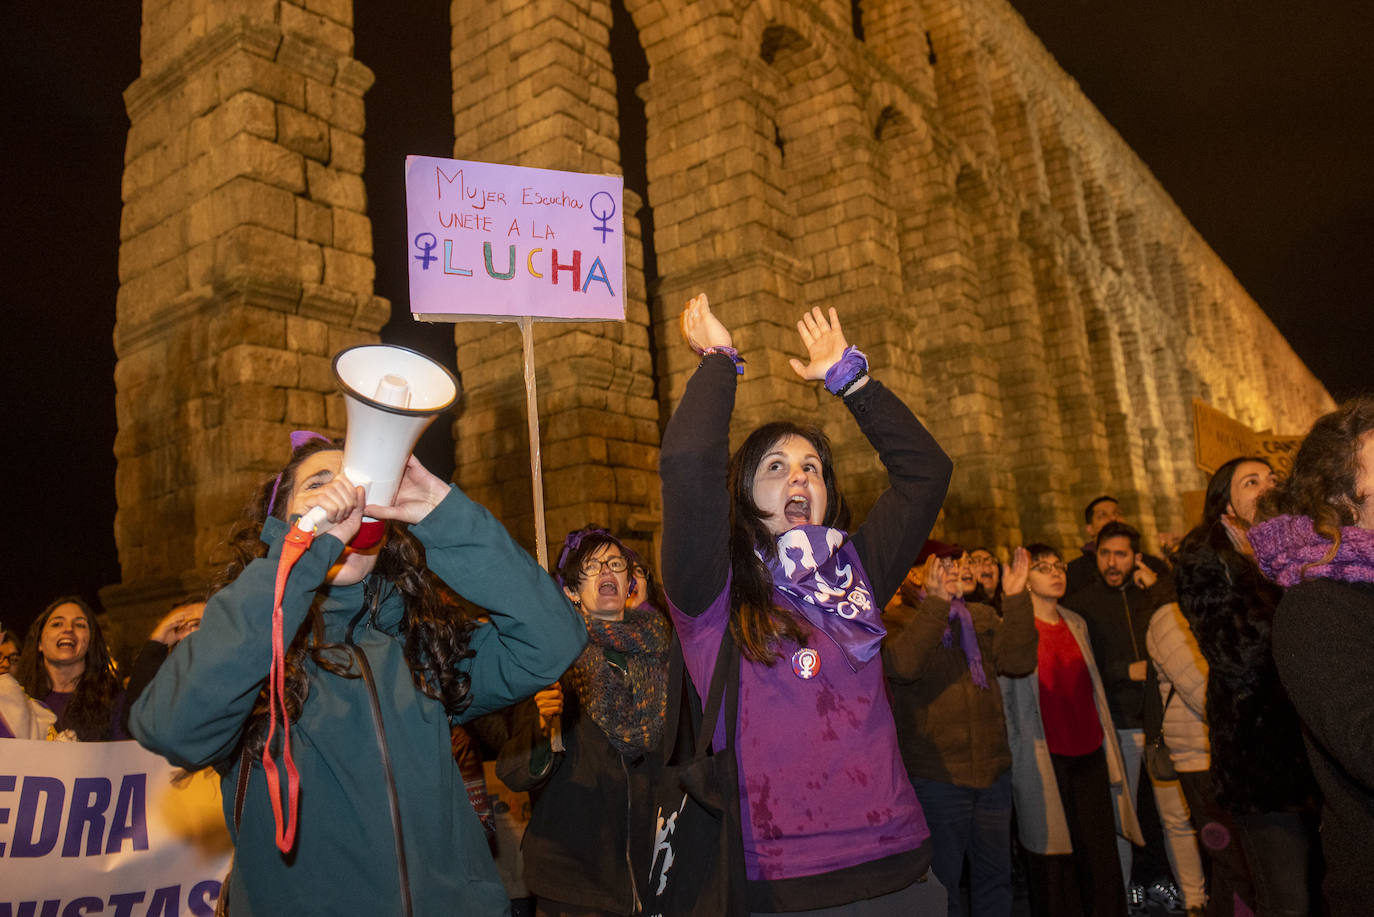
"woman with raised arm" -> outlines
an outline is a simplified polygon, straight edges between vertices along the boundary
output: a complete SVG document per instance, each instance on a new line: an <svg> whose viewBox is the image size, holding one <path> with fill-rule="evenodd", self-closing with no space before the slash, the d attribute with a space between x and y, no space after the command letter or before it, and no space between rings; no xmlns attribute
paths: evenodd
<svg viewBox="0 0 1374 917"><path fill-rule="evenodd" d="M587 632L566 597L488 512L409 458L393 506L365 505L364 492L341 475L342 445L314 434L297 433L290 460L278 476L259 485L229 541L233 559L205 608L200 627L170 654L131 710L129 727L140 743L180 766L220 770L225 813L235 845L233 871L225 889L231 915L338 914L505 915L511 907L451 751L450 726L519 701L557 679L582 650ZM280 603L286 646L283 698L287 718L279 730L265 684L273 654L274 585L289 521L314 507L324 508L332 528L316 537L286 578ZM490 612L490 623L472 623L445 600L439 580ZM364 514L389 521L383 541L365 547L355 541ZM294 759L299 781L282 777L279 791L268 778L267 763L289 775ZM298 834L289 807L282 832L282 797L298 809Z"/></svg>
<svg viewBox="0 0 1374 917"><path fill-rule="evenodd" d="M824 914L910 915L922 896L916 885L931 862L928 828L901 760L880 658L882 600L892 594L921 549L943 501L952 469L951 460L899 399L868 374L865 356L847 344L835 310L814 309L796 324L810 361L790 360L795 373L840 397L888 470L890 485L853 536L838 529L848 515L837 486L828 440L819 429L782 420L757 428L731 457L727 439L741 362L730 335L701 294L689 303L681 318L684 337L702 359L664 433L660 465L664 504L663 583L689 673L703 698L727 631L740 651L738 731L733 738L739 765L739 795L749 908L758 914L827 909ZM724 725L717 722L712 747L725 748Z"/></svg>

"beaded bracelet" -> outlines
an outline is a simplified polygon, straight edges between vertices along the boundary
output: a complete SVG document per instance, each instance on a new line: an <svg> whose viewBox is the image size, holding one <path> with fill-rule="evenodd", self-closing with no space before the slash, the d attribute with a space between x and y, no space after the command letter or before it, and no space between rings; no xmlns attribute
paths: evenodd
<svg viewBox="0 0 1374 917"><path fill-rule="evenodd" d="M827 390L832 394L842 397L868 372L868 361L866 355L855 346L849 345L836 363L832 365L826 373L824 383Z"/></svg>
<svg viewBox="0 0 1374 917"><path fill-rule="evenodd" d="M722 346L714 346L703 349L700 352L703 364L705 355L716 353L727 356L735 365L737 374L743 375L744 370L743 365L746 361L742 358L734 347Z"/></svg>

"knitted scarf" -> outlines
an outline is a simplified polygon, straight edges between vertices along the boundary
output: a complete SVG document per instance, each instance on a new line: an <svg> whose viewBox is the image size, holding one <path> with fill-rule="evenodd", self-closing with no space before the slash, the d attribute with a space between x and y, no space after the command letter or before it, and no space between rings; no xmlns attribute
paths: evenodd
<svg viewBox="0 0 1374 917"><path fill-rule="evenodd" d="M1309 516L1281 515L1252 527L1248 534L1258 565L1267 577L1286 588L1308 579L1330 579L1351 582L1374 582L1374 531L1352 526L1340 528L1340 547L1331 561L1323 561L1333 543L1315 531Z"/></svg>
<svg viewBox="0 0 1374 917"><path fill-rule="evenodd" d="M582 654L568 671L567 677L582 709L587 713L621 754L636 757L657 746L666 714L668 653L671 635L666 617L650 605L625 611L624 621L606 621L587 616L585 621L590 639ZM607 658L608 649L625 655L624 668Z"/></svg>
<svg viewBox="0 0 1374 917"><path fill-rule="evenodd" d="M957 595L951 600L947 626L942 636L941 646L952 649L953 643L952 623L958 619L960 625L960 647L968 663L972 680L978 688L988 689L988 681L984 668L971 613L962 595Z"/></svg>

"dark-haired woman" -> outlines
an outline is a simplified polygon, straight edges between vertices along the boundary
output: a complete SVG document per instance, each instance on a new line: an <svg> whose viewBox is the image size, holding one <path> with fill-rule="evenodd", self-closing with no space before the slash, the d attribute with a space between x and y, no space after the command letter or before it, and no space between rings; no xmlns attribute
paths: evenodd
<svg viewBox="0 0 1374 917"><path fill-rule="evenodd" d="M1003 691L1008 740L1013 760L1013 791L1019 839L1025 848L1031 909L1035 917L1117 917L1126 911L1126 896L1115 845L1118 835L1138 844L1143 842L1128 785L1125 766L1102 680L1093 655L1085 619L1060 605L1067 584L1067 566L1057 551L1043 542L1026 546L1031 562L1026 581L1038 634L1036 673L1024 678L998 678Z"/></svg>
<svg viewBox="0 0 1374 917"><path fill-rule="evenodd" d="M78 596L64 596L50 603L30 627L15 675L27 694L47 706L57 717L55 729L59 738L71 738L81 741L106 741L128 739L119 718L123 697L112 660L95 614L88 604Z"/></svg>
<svg viewBox="0 0 1374 917"><path fill-rule="evenodd" d="M846 516L825 435L815 428L780 421L760 427L730 457L728 436L739 362L730 334L699 295L683 312L682 329L689 345L704 355L664 433L660 465L664 502L663 583L688 670L700 694L705 696L723 636L728 630L742 655L736 747L747 891L751 911L772 913L834 908L823 913L907 914L920 905L921 891L915 884L930 864L929 832L900 756L879 653L884 631L878 614L919 552L941 506L952 468L948 457L899 399L866 373L866 360L847 344L835 313L808 312L797 325L810 362L790 361L800 378L822 382L840 397L888 470L890 485L852 536L840 530ZM724 726L718 723L713 745L724 748Z"/></svg>
<svg viewBox="0 0 1374 917"><path fill-rule="evenodd" d="M1262 576L1252 556L1247 531L1255 520L1257 501L1275 485L1273 468L1262 458L1242 457L1223 464L1208 482L1202 522L1183 538L1174 561L1179 607L1206 662L1206 717L1211 757L1210 773L1178 767L1203 846L1260 916L1309 914L1314 886L1310 864L1316 841L1310 830L1316 787L1303 744L1297 715L1281 683L1271 650L1271 626L1283 590ZM1225 830L1205 830L1199 818L1216 807L1223 814L1217 823L1235 833L1243 860L1234 868ZM1220 884L1214 868L1212 898Z"/></svg>
<svg viewBox="0 0 1374 917"><path fill-rule="evenodd" d="M393 506L366 506L367 515L391 521L384 541L363 550L348 546L361 526L364 493L341 476L341 446L321 438L293 438L294 454L278 478L259 487L230 543L237 553L206 607L199 630L182 641L132 708L130 727L141 743L184 767L218 766L236 855L229 887L230 913L259 915L325 913L504 914L510 905L450 750L450 720L461 722L523 699L556 678L581 651L586 630L560 590L488 513L410 458ZM289 574L282 602L288 648L284 691L291 725L291 750L299 771L299 830L294 847L283 855L274 842L275 816L261 760L269 724L264 682L272 655L273 586L288 520L314 507L324 508L333 527L317 537ZM490 613L491 623L475 625L458 617L441 595L435 576ZM234 814L237 778L249 767L240 821ZM272 758L282 770L281 742L273 742Z"/></svg>
<svg viewBox="0 0 1374 917"><path fill-rule="evenodd" d="M588 646L555 688L540 692L517 718L513 737L502 749L499 775L511 789L532 791L533 810L522 844L525 884L538 897L536 913L542 917L628 915L638 912L640 894L630 868L631 853L627 825L638 821L631 811L630 774L659 745L666 707L667 654L672 636L666 616L650 605L638 605L630 590L634 555L607 531L588 527L569 534L557 567L557 576L575 607L583 614L589 635ZM560 716L565 750L553 753L549 739L550 716Z"/></svg>
<svg viewBox="0 0 1374 917"><path fill-rule="evenodd" d="M1316 421L1300 447L1289 477L1261 500L1259 517L1267 519L1250 530L1249 539L1261 571L1286 590L1275 612L1272 628L1273 654L1279 676L1301 720L1312 770L1323 795L1320 836L1327 869L1323 888L1331 915L1366 914L1374 897L1374 720L1370 700L1374 695L1374 491L1374 394L1353 399Z"/></svg>

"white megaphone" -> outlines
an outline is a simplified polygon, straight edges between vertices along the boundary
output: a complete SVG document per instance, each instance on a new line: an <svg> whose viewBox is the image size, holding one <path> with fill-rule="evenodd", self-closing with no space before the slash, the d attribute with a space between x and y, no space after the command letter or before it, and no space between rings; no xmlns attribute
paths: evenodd
<svg viewBox="0 0 1374 917"><path fill-rule="evenodd" d="M346 348L333 358L333 373L345 398L347 427L341 473L353 484L364 486L368 505L389 505L396 495L407 460L421 435L437 415L451 408L457 400L458 384L452 372L432 359L407 348L379 343ZM362 527L351 543L354 548L366 549L380 542L386 523L365 516ZM320 533L333 526L326 521L327 512L317 506L303 515L296 525L304 531Z"/></svg>

